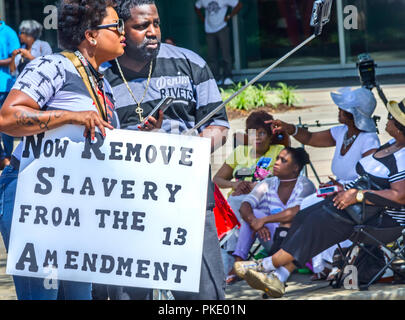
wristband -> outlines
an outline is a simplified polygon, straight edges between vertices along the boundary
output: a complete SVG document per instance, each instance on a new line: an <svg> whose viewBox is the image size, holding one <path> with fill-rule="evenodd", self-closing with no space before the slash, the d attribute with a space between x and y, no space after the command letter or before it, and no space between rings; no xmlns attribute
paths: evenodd
<svg viewBox="0 0 405 320"><path fill-rule="evenodd" d="M290 136L294 136L293 137L297 135L298 131L298 126L296 125L294 125L295 129L295 132Z"/></svg>

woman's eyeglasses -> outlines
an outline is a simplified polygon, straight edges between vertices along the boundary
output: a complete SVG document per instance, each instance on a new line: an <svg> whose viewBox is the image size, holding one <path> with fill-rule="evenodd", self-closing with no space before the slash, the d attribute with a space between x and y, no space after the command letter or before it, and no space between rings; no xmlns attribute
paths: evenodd
<svg viewBox="0 0 405 320"><path fill-rule="evenodd" d="M115 28L116 30L119 34L123 34L124 32L124 21L121 19L120 18L117 22L117 23L103 25L99 25L95 28L98 29L104 29Z"/></svg>

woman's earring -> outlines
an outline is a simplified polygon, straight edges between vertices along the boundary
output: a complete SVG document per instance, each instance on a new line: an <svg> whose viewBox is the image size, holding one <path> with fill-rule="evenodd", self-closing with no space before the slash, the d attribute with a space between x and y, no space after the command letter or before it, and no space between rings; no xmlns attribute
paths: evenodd
<svg viewBox="0 0 405 320"><path fill-rule="evenodd" d="M92 45L97 45L97 41L94 39L93 39L90 41Z"/></svg>

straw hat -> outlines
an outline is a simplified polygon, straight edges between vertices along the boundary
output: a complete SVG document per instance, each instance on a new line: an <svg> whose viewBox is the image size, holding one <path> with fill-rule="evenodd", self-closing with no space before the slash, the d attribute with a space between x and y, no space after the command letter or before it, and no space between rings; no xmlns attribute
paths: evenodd
<svg viewBox="0 0 405 320"><path fill-rule="evenodd" d="M401 125L405 126L405 99L398 103L395 101L390 101L387 106L387 108L389 112Z"/></svg>

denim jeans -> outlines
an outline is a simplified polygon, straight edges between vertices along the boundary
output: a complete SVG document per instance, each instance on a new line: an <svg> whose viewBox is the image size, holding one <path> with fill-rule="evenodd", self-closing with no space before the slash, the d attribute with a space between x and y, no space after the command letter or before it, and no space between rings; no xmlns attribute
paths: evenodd
<svg viewBox="0 0 405 320"><path fill-rule="evenodd" d="M14 141L14 137L1 133L1 140L2 138L3 146L0 142L0 159L4 159L5 157L10 158L12 154L14 145L13 146ZM0 110L8 94L8 92L0 92Z"/></svg>
<svg viewBox="0 0 405 320"><path fill-rule="evenodd" d="M8 252L13 210L17 183L18 171L11 166L7 166L3 171L0 177L0 229L7 252ZM17 276L13 276L13 277L18 300L56 300L58 296L58 289L46 289L44 285L44 278L37 278ZM91 284L89 283L66 281L58 281L58 287L63 288L62 296L67 300L91 300Z"/></svg>

